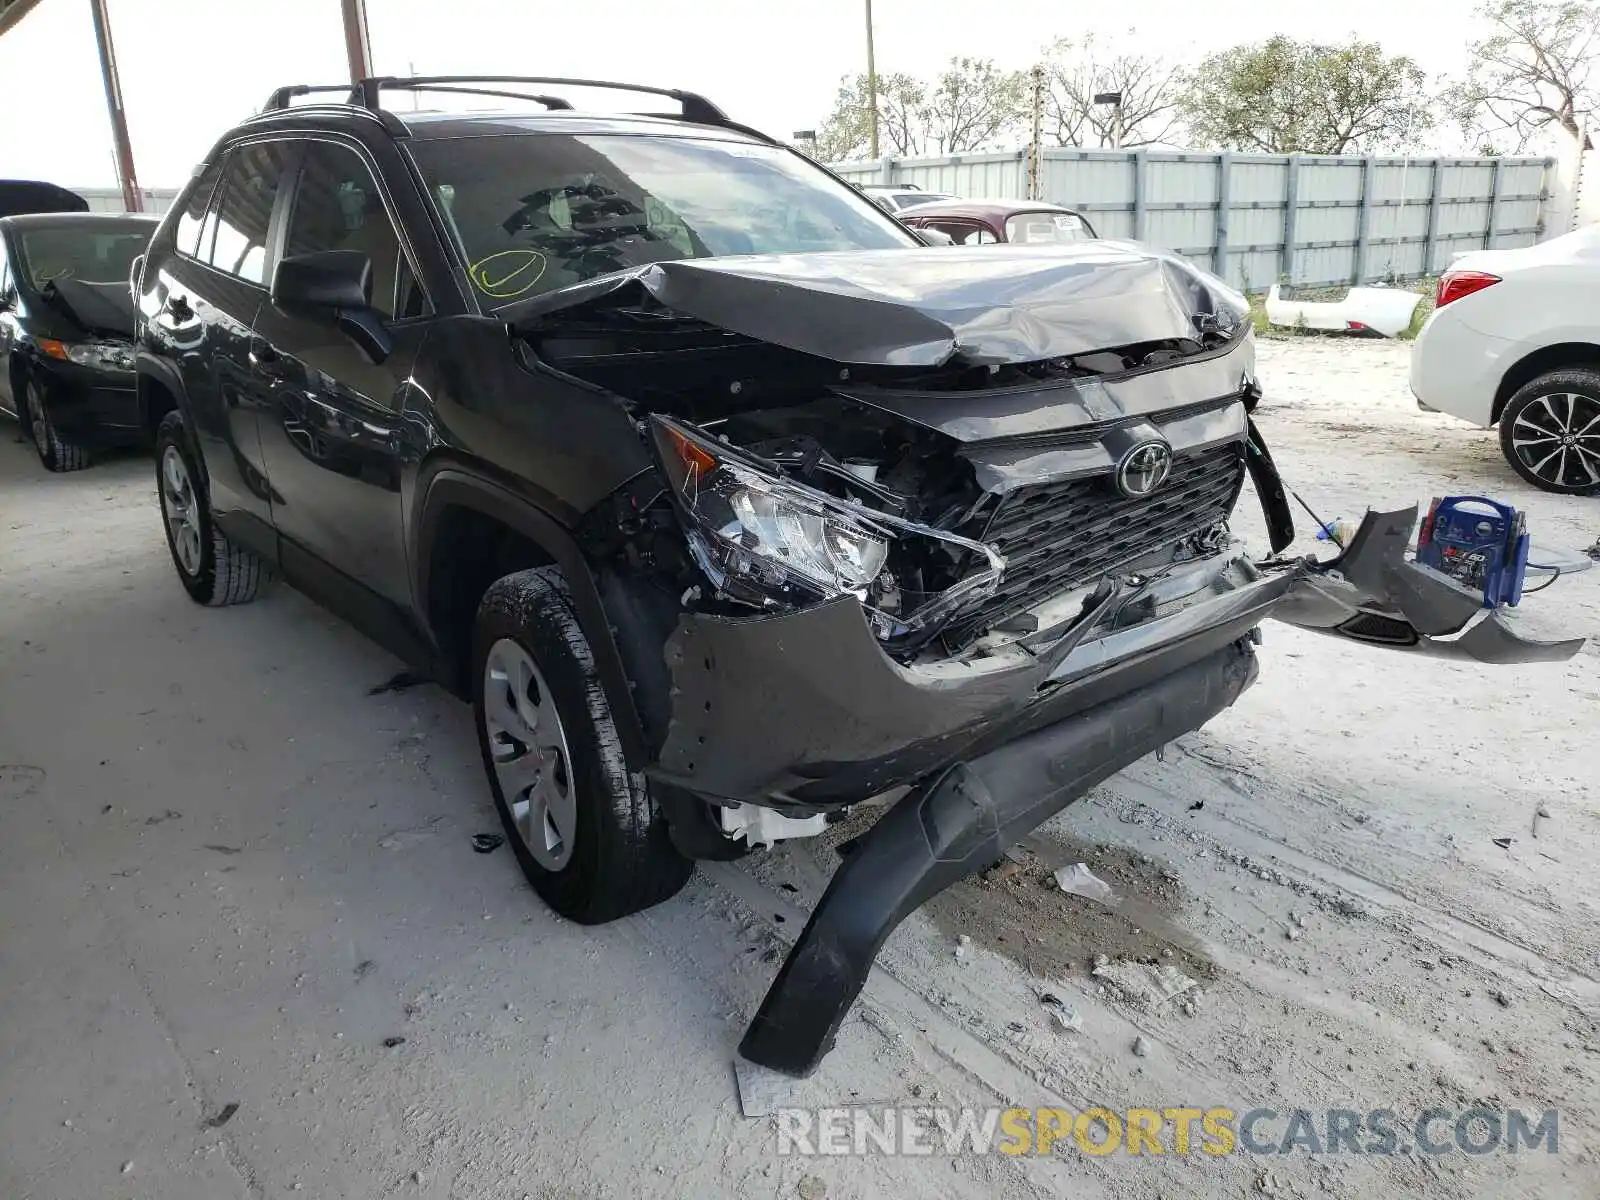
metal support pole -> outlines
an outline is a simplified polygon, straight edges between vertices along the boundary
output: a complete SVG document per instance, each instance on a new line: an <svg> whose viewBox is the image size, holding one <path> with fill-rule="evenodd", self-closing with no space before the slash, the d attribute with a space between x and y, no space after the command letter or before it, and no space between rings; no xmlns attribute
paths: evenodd
<svg viewBox="0 0 1600 1200"><path fill-rule="evenodd" d="M1361 203L1358 212L1357 242L1350 280L1351 286L1359 286L1364 280L1370 239L1371 214L1374 204L1376 176L1375 161L1369 157L1363 160L1362 167L1363 182Z"/></svg>
<svg viewBox="0 0 1600 1200"><path fill-rule="evenodd" d="M142 204L120 90L120 84L106 9L106 0L90 0L107 105L112 131L117 169L125 210L132 212L143 212Z"/></svg>
<svg viewBox="0 0 1600 1200"><path fill-rule="evenodd" d="M1499 215L1502 186L1502 175L1503 157L1497 156L1494 161L1488 217L1484 245L1484 249L1492 249L1496 233Z"/></svg>
<svg viewBox="0 0 1600 1200"><path fill-rule="evenodd" d="M341 0L349 70L352 83L374 76L365 0Z"/></svg>
<svg viewBox="0 0 1600 1200"><path fill-rule="evenodd" d="M1041 199L1043 99L1044 95L1045 71L1043 65L1034 65L1031 74L1032 87L1031 94L1031 137L1028 161L1028 183L1027 198L1036 201Z"/></svg>
<svg viewBox="0 0 1600 1200"><path fill-rule="evenodd" d="M867 71L870 141L869 156L874 159L880 158L880 150L878 99L878 82L875 64L872 0L865 0Z"/></svg>
<svg viewBox="0 0 1600 1200"><path fill-rule="evenodd" d="M1213 270L1218 277L1226 281L1229 249L1229 220L1231 204L1231 176L1232 154L1225 152L1217 155L1218 171L1218 191Z"/></svg>
<svg viewBox="0 0 1600 1200"><path fill-rule="evenodd" d="M1435 259L1441 212L1444 177L1444 170L1442 162L1439 158L1435 158L1432 165L1430 203L1428 214L1421 272L1424 276L1432 276Z"/></svg>
<svg viewBox="0 0 1600 1200"><path fill-rule="evenodd" d="M1132 154L1133 178L1133 202L1132 206L1133 238L1137 241L1147 241L1147 225L1146 192L1148 184L1148 156L1146 150L1141 149Z"/></svg>
<svg viewBox="0 0 1600 1200"><path fill-rule="evenodd" d="M1289 155L1286 160L1285 210L1283 232L1284 242L1280 262L1281 283L1291 288L1294 284L1294 267L1297 235L1298 201L1298 190L1301 162L1299 155Z"/></svg>

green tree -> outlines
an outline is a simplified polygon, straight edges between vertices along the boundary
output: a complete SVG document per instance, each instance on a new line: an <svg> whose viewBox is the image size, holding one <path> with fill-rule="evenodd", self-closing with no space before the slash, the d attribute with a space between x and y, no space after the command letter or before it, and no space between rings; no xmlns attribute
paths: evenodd
<svg viewBox="0 0 1600 1200"><path fill-rule="evenodd" d="M1260 44L1244 45L1207 56L1189 76L1181 109L1192 135L1197 141L1224 149L1273 153L1336 154L1408 145L1434 123L1424 72L1408 57L1386 55L1378 44L1353 40L1342 45L1301 42L1279 36Z"/></svg>
<svg viewBox="0 0 1600 1200"><path fill-rule="evenodd" d="M878 99L880 152L895 157L911 157L923 153L927 138L927 96L925 84L909 76L898 73L878 76ZM816 156L823 163L841 162L865 158L870 152L870 110L867 75L862 74L842 78L833 109L818 129Z"/></svg>
<svg viewBox="0 0 1600 1200"><path fill-rule="evenodd" d="M1481 138L1504 134L1521 150L1539 131L1558 126L1576 139L1580 132L1579 116L1594 109L1600 96L1595 55L1600 52L1600 4L1594 0L1490 0L1478 9L1478 17L1487 27L1487 36L1471 45L1472 65L1465 78L1447 88L1445 104L1466 135Z"/></svg>

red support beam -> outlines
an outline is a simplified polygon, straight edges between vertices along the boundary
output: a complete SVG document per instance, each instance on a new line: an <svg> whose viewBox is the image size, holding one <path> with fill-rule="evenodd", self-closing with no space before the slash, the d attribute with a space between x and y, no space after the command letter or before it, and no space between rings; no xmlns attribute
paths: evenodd
<svg viewBox="0 0 1600 1200"><path fill-rule="evenodd" d="M351 81L355 82L373 76L371 51L365 0L341 0L348 61Z"/></svg>
<svg viewBox="0 0 1600 1200"><path fill-rule="evenodd" d="M100 63L114 143L116 161L125 209L131 212L142 212L142 200L136 176L131 146L121 97L120 86L105 0L89 0L92 9Z"/></svg>

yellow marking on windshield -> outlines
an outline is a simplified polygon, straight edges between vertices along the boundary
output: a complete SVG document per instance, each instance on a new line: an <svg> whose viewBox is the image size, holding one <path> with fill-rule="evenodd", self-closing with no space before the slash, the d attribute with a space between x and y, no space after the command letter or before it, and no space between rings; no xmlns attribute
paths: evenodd
<svg viewBox="0 0 1600 1200"><path fill-rule="evenodd" d="M496 299L511 299L530 291L541 279L547 264L545 256L540 251L525 249L514 249L497 252L477 261L469 266L469 276L476 287L486 295Z"/></svg>

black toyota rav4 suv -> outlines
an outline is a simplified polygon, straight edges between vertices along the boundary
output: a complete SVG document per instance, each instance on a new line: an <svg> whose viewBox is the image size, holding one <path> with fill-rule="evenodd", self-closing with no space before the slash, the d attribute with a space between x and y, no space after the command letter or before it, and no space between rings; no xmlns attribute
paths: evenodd
<svg viewBox="0 0 1600 1200"><path fill-rule="evenodd" d="M1285 492L1251 417L1259 396L1246 302L1215 277L1166 252L1108 240L1067 247L933 248L832 173L689 94L570 80L366 80L352 88L288 88L219 141L155 236L136 279L139 390L155 433L160 504L179 578L196 602L240 603L279 573L473 705L487 777L523 871L552 908L582 923L610 920L672 896L700 859L814 834L851 805L909 788L853 846L744 1038L745 1057L796 1074L815 1067L893 925L940 888L985 864L1095 783L1223 710L1254 680L1258 625L1269 616L1375 643L1499 661L1571 656L1577 645L1525 642L1476 597L1405 558L1417 510L1371 514L1337 559L1283 558L1293 533ZM463 115L384 107L384 93L466 92L505 97L510 113ZM1248 475L1265 510L1273 553L1251 557L1227 526ZM586 115L565 96L596 85L652 97L668 114Z"/></svg>

